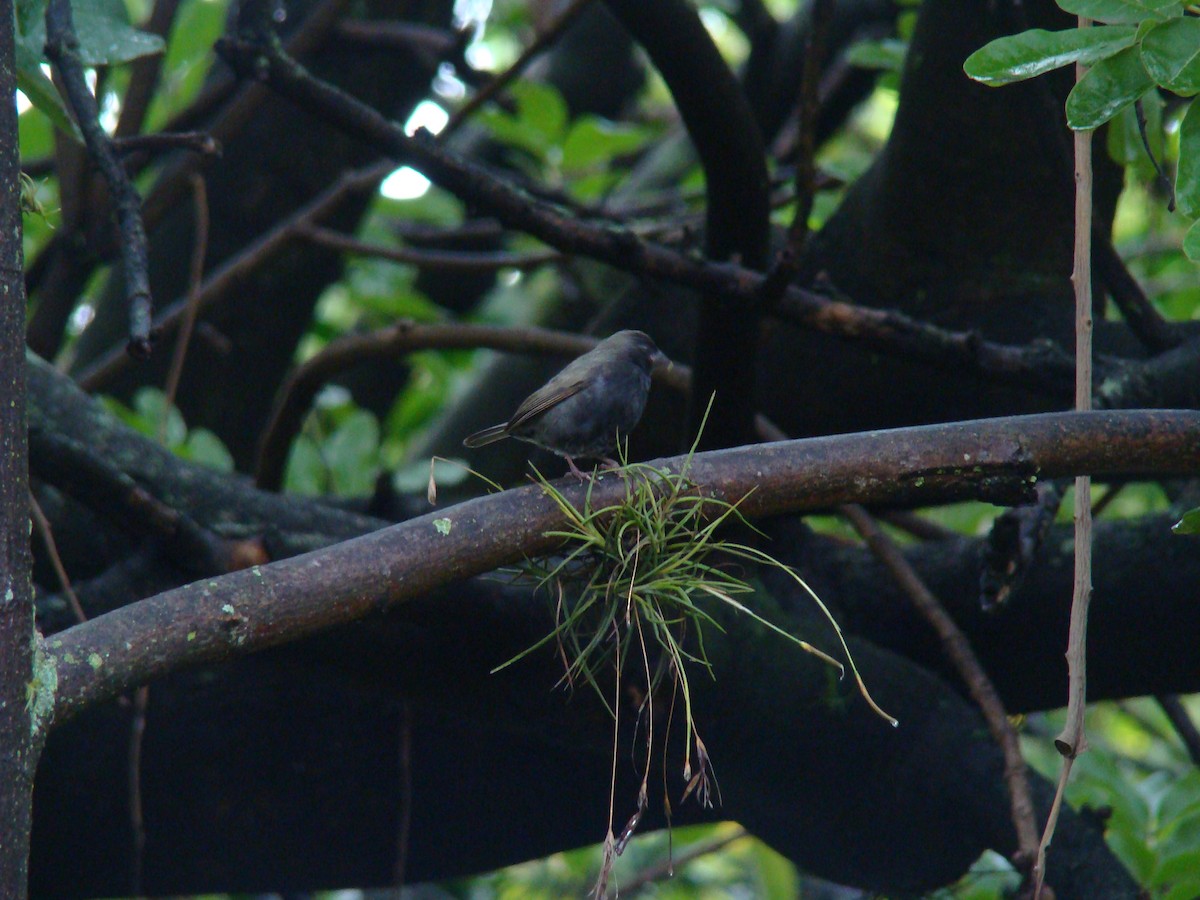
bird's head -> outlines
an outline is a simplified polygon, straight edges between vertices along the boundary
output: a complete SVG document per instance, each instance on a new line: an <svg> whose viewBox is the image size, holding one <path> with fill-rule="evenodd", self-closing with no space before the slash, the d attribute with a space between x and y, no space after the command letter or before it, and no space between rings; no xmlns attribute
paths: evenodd
<svg viewBox="0 0 1200 900"><path fill-rule="evenodd" d="M605 343L611 344L615 353L629 358L648 373L659 367L670 366L670 359L659 350L652 338L644 332L636 330L625 330L613 334Z"/></svg>

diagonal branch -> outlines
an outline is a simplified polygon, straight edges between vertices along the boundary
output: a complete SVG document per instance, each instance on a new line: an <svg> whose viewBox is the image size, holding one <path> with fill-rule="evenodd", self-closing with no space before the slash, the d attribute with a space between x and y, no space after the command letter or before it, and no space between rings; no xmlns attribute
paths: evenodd
<svg viewBox="0 0 1200 900"><path fill-rule="evenodd" d="M267 46L227 37L218 42L218 52L245 77L265 80L276 92L388 155L419 168L430 179L471 206L489 212L506 226L532 235L564 253L589 257L638 275L665 280L753 308L760 297L765 275L739 265L706 261L641 238L630 231L579 219L557 206L539 200L442 147L425 132L409 138L397 124L329 84L315 78L274 44ZM788 287L775 314L780 318L825 334L862 343L870 348L951 368L958 374L982 374L1000 383L1017 384L1064 398L1072 395L1074 370L1072 358L1051 343L1041 342L1021 347L989 343L975 333L944 330L895 312L838 301L798 287Z"/></svg>
<svg viewBox="0 0 1200 900"><path fill-rule="evenodd" d="M46 53L60 73L66 94L84 138L88 152L106 180L112 198L121 235L120 247L130 314L130 338L127 351L135 357L144 358L150 354L152 309L149 282L146 233L142 217L142 202L116 155L111 141L99 125L97 100L87 87L69 0L49 0L46 9Z"/></svg>
<svg viewBox="0 0 1200 900"><path fill-rule="evenodd" d="M558 540L548 533L562 526L562 512L538 484L468 501L322 550L191 584L135 603L54 635L45 646L57 673L55 721L63 722L91 705L187 666L239 656L354 620L444 585L553 549ZM689 474L705 493L739 505L747 517L825 508L842 503L931 503L1003 492L1010 498L1035 479L1085 472L1097 475L1163 476L1200 474L1195 448L1200 432L1200 412L1187 411L1051 413L777 443L698 454L690 462ZM587 489L594 507L618 502L627 488L619 477L607 477L592 486L561 485L570 502L580 504ZM656 462L679 469L684 458Z"/></svg>

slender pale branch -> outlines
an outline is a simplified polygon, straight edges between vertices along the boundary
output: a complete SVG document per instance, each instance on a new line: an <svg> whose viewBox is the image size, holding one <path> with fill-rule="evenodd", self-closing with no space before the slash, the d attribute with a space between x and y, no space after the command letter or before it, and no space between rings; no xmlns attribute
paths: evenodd
<svg viewBox="0 0 1200 900"><path fill-rule="evenodd" d="M1074 578L1067 653L1069 675L1067 717L1063 730L1054 743L1063 758L1055 796L1039 847L1034 871L1033 900L1039 900L1045 872L1045 853L1051 841L1074 759L1087 749L1084 722L1086 703L1086 632L1091 593L1092 510L1090 477L1080 474L1075 479L1074 519ZM1074 262L1072 277L1075 299L1076 371L1075 408L1080 412L1092 409L1092 202L1092 131L1075 131L1074 136L1075 165ZM1087 67L1076 64L1076 83L1083 78ZM1090 27L1090 19L1080 16L1079 28Z"/></svg>

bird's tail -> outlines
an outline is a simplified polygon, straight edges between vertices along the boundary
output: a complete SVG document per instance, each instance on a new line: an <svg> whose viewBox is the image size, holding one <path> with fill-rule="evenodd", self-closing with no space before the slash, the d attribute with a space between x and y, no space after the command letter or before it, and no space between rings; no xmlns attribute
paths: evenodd
<svg viewBox="0 0 1200 900"><path fill-rule="evenodd" d="M487 428L470 435L463 440L464 447L472 448L481 447L503 439L509 436L507 422Z"/></svg>

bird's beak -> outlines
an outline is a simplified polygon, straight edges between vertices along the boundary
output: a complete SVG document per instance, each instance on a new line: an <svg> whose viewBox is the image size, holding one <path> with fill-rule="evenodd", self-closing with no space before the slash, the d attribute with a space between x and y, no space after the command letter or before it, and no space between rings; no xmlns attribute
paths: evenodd
<svg viewBox="0 0 1200 900"><path fill-rule="evenodd" d="M669 372L673 367L673 361L660 351L657 351L652 359L652 371L665 371Z"/></svg>

